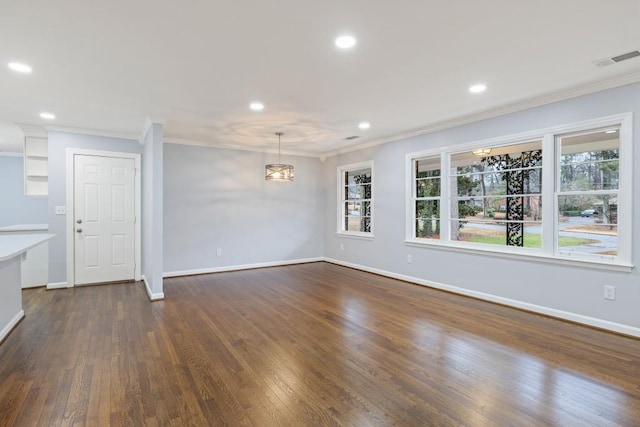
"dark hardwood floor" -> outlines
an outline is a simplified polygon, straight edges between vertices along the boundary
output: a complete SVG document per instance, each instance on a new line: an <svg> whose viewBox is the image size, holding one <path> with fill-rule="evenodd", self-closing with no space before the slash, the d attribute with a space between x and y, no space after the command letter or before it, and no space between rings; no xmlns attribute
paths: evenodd
<svg viewBox="0 0 640 427"><path fill-rule="evenodd" d="M441 426L458 425L481 426L582 426L640 426L640 341L532 314L325 263L310 264L171 279L165 281L166 301L150 303L141 284L124 284L51 291L40 289L23 291L26 317L0 347L0 426L114 425L349 426Z"/></svg>

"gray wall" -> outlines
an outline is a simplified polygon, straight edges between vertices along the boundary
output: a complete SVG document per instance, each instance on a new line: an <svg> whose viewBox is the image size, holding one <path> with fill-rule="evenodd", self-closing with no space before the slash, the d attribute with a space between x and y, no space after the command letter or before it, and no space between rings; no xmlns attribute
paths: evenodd
<svg viewBox="0 0 640 427"><path fill-rule="evenodd" d="M150 298L155 299L163 298L163 201L163 129L161 124L151 124L145 136L142 160L142 271L151 292Z"/></svg>
<svg viewBox="0 0 640 427"><path fill-rule="evenodd" d="M142 153L142 146L135 140L86 135L51 131L48 138L49 186L48 213L49 232L56 235L49 243L49 283L57 283L66 282L66 215L55 215L55 206L66 206L66 150L70 147L82 149L122 152Z"/></svg>
<svg viewBox="0 0 640 427"><path fill-rule="evenodd" d="M284 155L281 160L295 166L295 181L285 183L264 181L264 164L276 161L277 155L243 151L170 144L165 144L164 171L164 272L173 272L302 259L322 256L322 234L323 224L322 207L321 164L319 159ZM216 256L216 249L222 249L222 256Z"/></svg>
<svg viewBox="0 0 640 427"><path fill-rule="evenodd" d="M330 258L388 272L457 287L473 292L477 292L638 328L640 324L640 278L637 268L630 272L620 272L531 261L510 259L496 255L405 245L405 187L406 153L497 137L621 113L634 112L633 137L636 144L633 157L633 171L640 170L640 150L637 144L640 139L640 84L635 84L454 128L329 158L323 166L325 188L324 209L324 255ZM375 239L371 241L336 237L336 166L374 159ZM640 185L634 185L633 193L633 265L640 265ZM617 286L617 299L613 301L603 300L603 286L608 284ZM407 264L407 254L412 254L413 264ZM633 182L638 184L637 171ZM340 244L344 244L344 251L340 251Z"/></svg>
<svg viewBox="0 0 640 427"><path fill-rule="evenodd" d="M25 196L24 191L24 160L22 156L18 156L0 155L0 227L18 224L46 224L48 220L47 212L48 206L47 197L33 196Z"/></svg>

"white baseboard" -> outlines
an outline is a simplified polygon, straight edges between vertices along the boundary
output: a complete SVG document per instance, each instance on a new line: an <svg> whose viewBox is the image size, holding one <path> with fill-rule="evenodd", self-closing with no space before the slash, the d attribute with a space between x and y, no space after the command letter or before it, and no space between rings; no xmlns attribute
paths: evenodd
<svg viewBox="0 0 640 427"><path fill-rule="evenodd" d="M20 310L11 320L0 332L0 343L4 341L4 340L24 317L25 315L24 310Z"/></svg>
<svg viewBox="0 0 640 427"><path fill-rule="evenodd" d="M636 337L640 337L640 328L618 323L560 310L546 307L511 299L440 283L378 269L335 259L325 257L323 260L327 262L360 270L396 279L458 294L513 307L541 314L548 316L607 330L622 334Z"/></svg>
<svg viewBox="0 0 640 427"><path fill-rule="evenodd" d="M159 293L153 293L147 280L145 276L143 275L142 274L141 278L145 286L146 291L149 298L151 302L156 301L163 300L165 297L163 292Z"/></svg>
<svg viewBox="0 0 640 427"><path fill-rule="evenodd" d="M22 289L30 289L47 286L46 284L30 284L28 285L24 285L23 284Z"/></svg>
<svg viewBox="0 0 640 427"><path fill-rule="evenodd" d="M47 290L60 289L66 288L70 287L67 282L56 282L52 283L48 283L46 286Z"/></svg>
<svg viewBox="0 0 640 427"><path fill-rule="evenodd" d="M309 258L303 259L268 262L252 264L235 265L201 269L167 272L163 273L164 278L204 274L252 269L298 264L307 263L318 262L326 260L322 257L316 257L314 258Z"/></svg>

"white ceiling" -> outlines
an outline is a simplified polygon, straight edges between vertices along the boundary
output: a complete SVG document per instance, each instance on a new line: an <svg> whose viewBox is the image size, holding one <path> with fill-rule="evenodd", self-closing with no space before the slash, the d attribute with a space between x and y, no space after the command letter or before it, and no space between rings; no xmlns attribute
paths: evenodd
<svg viewBox="0 0 640 427"><path fill-rule="evenodd" d="M505 110L507 106L525 106L560 94L583 93L623 82L640 81L640 57L599 69L593 61L640 48L640 0L565 0L461 0L455 1L413 0L380 1L364 0L166 0L144 1L118 0L1 0L0 7L0 122L0 149L7 149L14 137L2 135L2 129L16 131L6 122L50 125L139 137L147 117L165 119L165 140L183 140L204 145L243 146L258 149L277 147L276 131L283 131L282 150L317 155L359 144L392 139L459 120ZM332 41L343 32L355 35L359 43L351 51L339 51ZM10 60L31 64L34 73L20 76L5 66ZM487 83L488 91L472 96L467 87L477 82ZM262 113L251 112L247 105L257 99L267 106ZM57 115L54 122L46 122L37 116L44 109ZM363 120L371 122L371 129L362 132L357 126ZM344 141L344 137L360 135L355 141Z"/></svg>

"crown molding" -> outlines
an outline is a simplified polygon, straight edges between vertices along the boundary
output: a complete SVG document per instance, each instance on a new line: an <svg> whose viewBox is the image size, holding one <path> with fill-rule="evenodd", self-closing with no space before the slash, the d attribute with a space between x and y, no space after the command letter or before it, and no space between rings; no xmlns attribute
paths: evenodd
<svg viewBox="0 0 640 427"><path fill-rule="evenodd" d="M321 157L325 158L373 147L384 144L427 134L513 113L561 101L595 93L635 83L640 82L640 71L592 83L575 86L571 88L522 101L455 118L434 123L425 127L392 135L333 151L322 153Z"/></svg>
<svg viewBox="0 0 640 427"><path fill-rule="evenodd" d="M139 143L142 145L144 145L146 137L150 129L153 124L158 124L163 126L166 122L166 117L162 116L147 116L141 134L138 139Z"/></svg>
<svg viewBox="0 0 640 427"><path fill-rule="evenodd" d="M140 136L138 140L139 144L144 146L147 134L148 134L149 130L153 124L153 121L148 117L147 117Z"/></svg>
<svg viewBox="0 0 640 427"><path fill-rule="evenodd" d="M245 146L229 144L224 144L205 142L185 139L165 137L163 142L167 143L181 145L189 145L209 148L224 149L274 154L278 154L278 150L273 148L266 148ZM281 154L285 155L289 155L302 157L321 158L324 156L320 153L314 153L292 150L281 150Z"/></svg>
<svg viewBox="0 0 640 427"><path fill-rule="evenodd" d="M26 137L47 138L48 136L48 132L46 127L39 125L28 124L18 123L14 124L19 127L22 131Z"/></svg>
<svg viewBox="0 0 640 427"><path fill-rule="evenodd" d="M138 141L138 135L133 133L123 132L110 131L87 128L66 127L62 126L47 126L46 129L50 132L60 132L78 134L114 138L131 140Z"/></svg>

